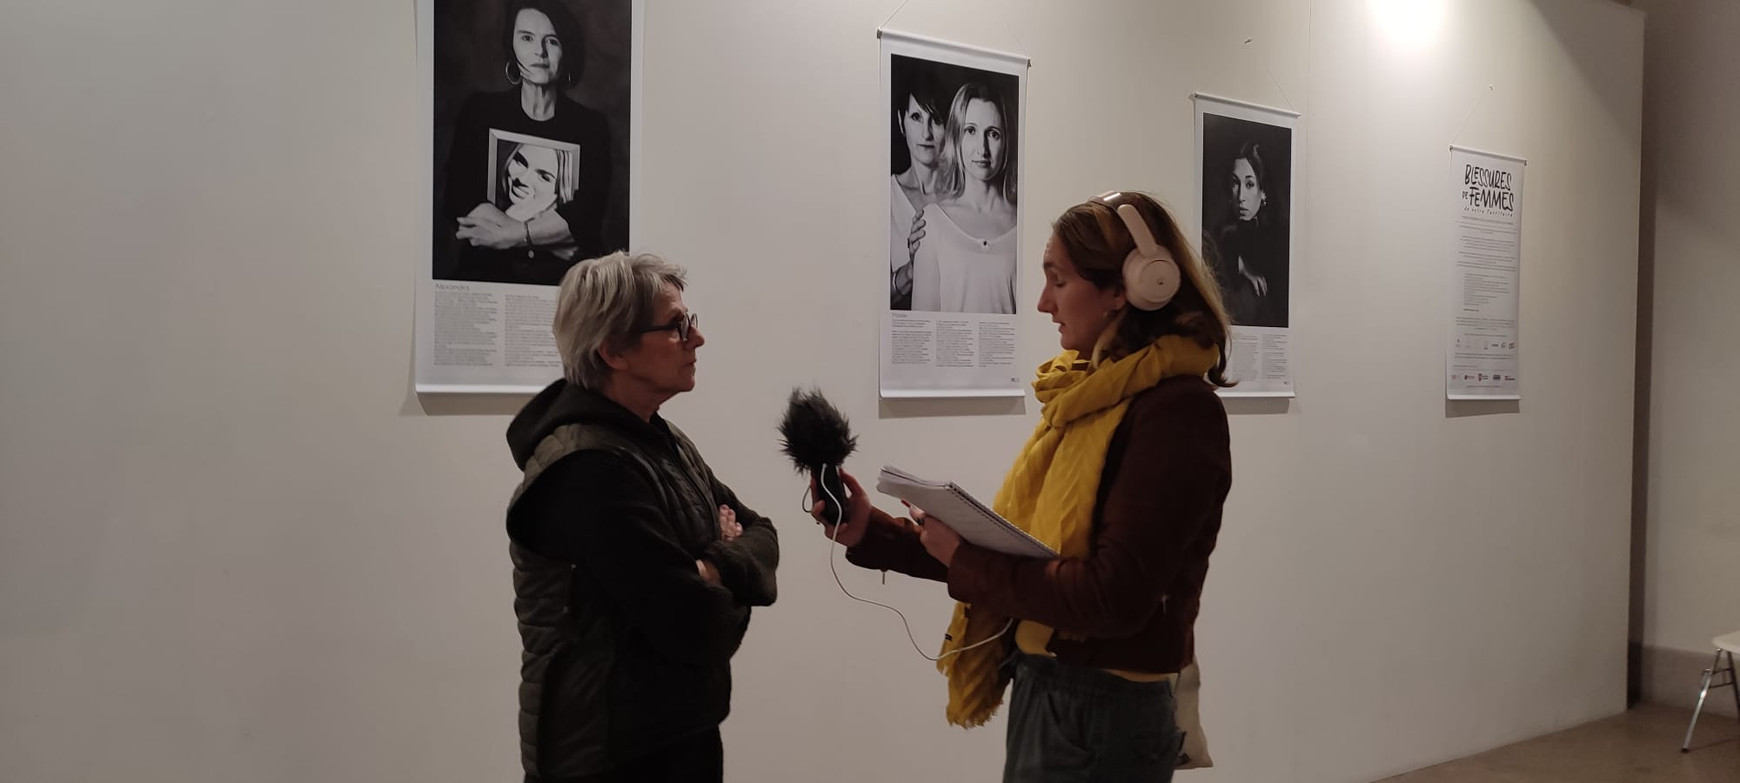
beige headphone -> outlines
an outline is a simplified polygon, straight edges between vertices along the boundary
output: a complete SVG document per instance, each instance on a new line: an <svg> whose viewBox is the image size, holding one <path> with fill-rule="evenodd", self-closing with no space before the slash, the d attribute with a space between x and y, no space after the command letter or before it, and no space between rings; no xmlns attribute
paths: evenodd
<svg viewBox="0 0 1740 783"><path fill-rule="evenodd" d="M1136 248L1126 257L1123 274L1126 297L1131 306L1144 311L1158 310L1168 304L1177 293L1181 284L1181 272L1171 252L1157 242L1143 217L1133 204L1115 202L1124 194L1111 190L1092 199L1114 209L1135 241Z"/></svg>

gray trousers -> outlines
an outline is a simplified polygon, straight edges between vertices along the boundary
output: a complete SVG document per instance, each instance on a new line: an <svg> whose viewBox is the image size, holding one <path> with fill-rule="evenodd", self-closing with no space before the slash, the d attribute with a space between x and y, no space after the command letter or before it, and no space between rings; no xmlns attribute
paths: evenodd
<svg viewBox="0 0 1740 783"><path fill-rule="evenodd" d="M1016 661L1008 727L1004 783L1165 783L1171 781L1183 738L1176 729L1172 688L1168 682L1136 683L1099 670L1065 664L1049 658L1021 654Z"/></svg>

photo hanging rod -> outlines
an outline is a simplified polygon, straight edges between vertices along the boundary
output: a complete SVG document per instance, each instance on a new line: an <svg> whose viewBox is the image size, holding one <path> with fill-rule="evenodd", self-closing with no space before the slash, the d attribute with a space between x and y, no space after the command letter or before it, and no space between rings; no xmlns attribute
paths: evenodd
<svg viewBox="0 0 1740 783"><path fill-rule="evenodd" d="M1031 66L1031 58L1027 56L1008 52L943 40L916 34L881 28L877 30L877 38L916 43L937 48L949 49L968 54L992 57L1018 63L1024 66Z"/></svg>
<svg viewBox="0 0 1740 783"><path fill-rule="evenodd" d="M1526 158L1514 155L1493 152L1453 143L1448 146L1452 150L1461 151L1491 157L1515 161L1525 165L1529 162Z"/></svg>
<svg viewBox="0 0 1740 783"><path fill-rule="evenodd" d="M1204 92L1195 92L1190 95L1192 100L1205 99L1250 109L1269 112L1297 118L1302 116L1300 112L1293 110L1259 104L1251 102L1228 98Z"/></svg>

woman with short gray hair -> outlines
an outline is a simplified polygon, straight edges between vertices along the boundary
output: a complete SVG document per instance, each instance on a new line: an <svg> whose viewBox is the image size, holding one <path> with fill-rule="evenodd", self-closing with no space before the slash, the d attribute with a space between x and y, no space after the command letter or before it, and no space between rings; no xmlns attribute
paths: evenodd
<svg viewBox="0 0 1740 783"><path fill-rule="evenodd" d="M686 287L686 275L683 269L655 255L615 253L605 257L584 262L568 272L561 283L553 327L555 341L568 382L601 391L611 370L599 352L608 338L632 336L655 320L659 300L668 286L680 294ZM696 348L705 341L697 338Z"/></svg>
<svg viewBox="0 0 1740 783"><path fill-rule="evenodd" d="M697 351L707 341L683 301L685 272L655 255L618 253L579 263L561 279L553 330L566 375L532 399L508 427L508 442L525 477L508 508L507 523L523 653L520 721L522 759L527 781L721 781L723 765L719 725L729 710L731 657L743 638L752 608L775 601L778 542L772 523L740 503L684 435L657 414L662 403L695 386Z"/></svg>

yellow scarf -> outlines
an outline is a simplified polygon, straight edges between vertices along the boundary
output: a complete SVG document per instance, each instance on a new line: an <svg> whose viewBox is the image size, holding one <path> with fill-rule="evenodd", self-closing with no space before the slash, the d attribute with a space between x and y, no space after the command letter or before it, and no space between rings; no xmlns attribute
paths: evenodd
<svg viewBox="0 0 1740 783"><path fill-rule="evenodd" d="M1093 516L1109 443L1133 397L1171 376L1204 376L1219 360L1218 349L1202 347L1188 338L1169 336L1115 362L1092 365L1070 350L1041 365L1033 385L1042 406L1041 421L1008 474L992 505L995 511L1057 551L1062 559L1088 556ZM948 722L968 728L986 723L1000 706L1007 681L1001 665L1007 654L1002 644L988 644L957 654L953 652L998 633L1010 619L987 612L975 612L965 603L958 604L944 641L939 670L947 676L949 687ZM1053 629L1036 625L1048 644Z"/></svg>

